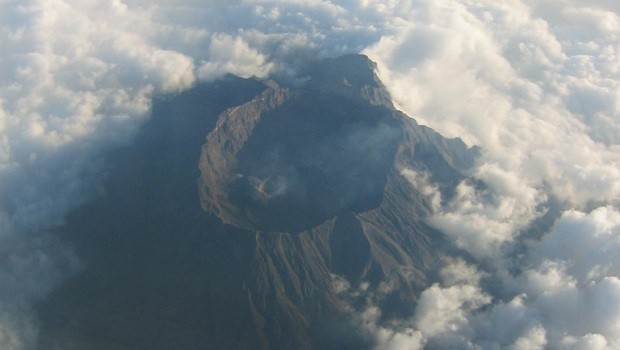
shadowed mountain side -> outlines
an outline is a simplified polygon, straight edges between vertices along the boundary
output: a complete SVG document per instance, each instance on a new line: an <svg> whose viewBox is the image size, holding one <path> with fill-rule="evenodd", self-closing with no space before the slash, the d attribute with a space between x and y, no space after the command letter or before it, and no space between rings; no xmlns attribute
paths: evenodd
<svg viewBox="0 0 620 350"><path fill-rule="evenodd" d="M251 263L247 259L254 251L252 234L222 226L218 219L204 215L195 186L199 172L196 164L205 135L215 124L218 115L228 107L247 101L265 88L261 82L230 77L222 81L197 87L181 94L156 101L153 107L153 117L142 129L133 144L105 155L109 176L100 191L101 195L66 217L66 224L57 230L60 237L71 244L85 265L84 272L68 282L38 307L40 323L39 349L95 349L246 348L254 346L254 339L260 339L250 317L236 317L252 314L243 289L243 282L250 274ZM235 319L223 317L214 321L217 315L233 315Z"/></svg>
<svg viewBox="0 0 620 350"><path fill-rule="evenodd" d="M364 56L348 56L315 64L308 72L315 72L305 87L284 89L274 83L232 78L157 101L151 118L133 144L105 156L110 172L99 197L71 214L57 233L72 245L85 264L84 270L38 306L41 326L39 349L302 349L317 348L356 349L372 347L370 340L348 328L346 321L347 304L334 288L334 278L344 278L355 288L364 281L371 291L384 287L378 302L387 318L406 315L414 306L418 293L433 280L440 254L450 249L439 234L424 223L432 208L432 200L421 194L402 173L404 168L425 173L447 197L472 164L476 153L458 140L448 140L397 111L385 97L390 97L373 73L374 64ZM284 182L291 194L271 202Z"/></svg>

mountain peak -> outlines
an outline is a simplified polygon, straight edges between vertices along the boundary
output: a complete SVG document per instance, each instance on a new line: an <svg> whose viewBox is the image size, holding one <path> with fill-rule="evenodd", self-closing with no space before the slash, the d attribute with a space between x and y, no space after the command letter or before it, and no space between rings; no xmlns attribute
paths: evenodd
<svg viewBox="0 0 620 350"><path fill-rule="evenodd" d="M272 83L267 86L264 92L245 104L230 109L221 115L216 127L207 137L200 163L201 173L201 192L203 207L218 216L226 223L253 230L295 232L311 228L340 213L367 210L377 207L381 201L383 190L402 132L391 104L383 103L377 96L388 96L373 72L373 63L364 56L352 55L341 59L330 59L317 62L309 69L311 79L306 85L296 89L284 89Z"/></svg>
<svg viewBox="0 0 620 350"><path fill-rule="evenodd" d="M308 66L308 73L310 80L307 88L321 90L327 93L354 98L362 98L374 105L382 105L391 109L394 109L389 93L376 74L377 65L365 55L359 54L351 54L342 56L315 61Z"/></svg>
<svg viewBox="0 0 620 350"><path fill-rule="evenodd" d="M310 64L308 71L312 80L316 82L326 83L328 82L341 83L345 82L345 85L360 87L366 85L379 87L378 80L375 74L376 64L365 55L357 54L351 54L334 58L329 58L316 61Z"/></svg>

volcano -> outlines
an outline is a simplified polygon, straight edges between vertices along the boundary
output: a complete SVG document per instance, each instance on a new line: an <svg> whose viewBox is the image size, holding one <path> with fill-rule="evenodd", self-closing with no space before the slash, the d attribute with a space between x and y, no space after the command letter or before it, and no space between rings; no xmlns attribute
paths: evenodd
<svg viewBox="0 0 620 350"><path fill-rule="evenodd" d="M373 345L350 321L348 316L357 306L341 294L343 284L375 296L387 319L411 312L421 290L433 282L443 254L451 253L441 234L426 224L437 200L411 181L410 174L419 174L448 200L473 165L478 152L457 139L447 139L397 110L376 74L375 64L363 55L351 55L312 62L295 82L228 77L213 83L206 83L179 94L160 98L153 106L153 115L133 143L105 155L107 176L98 196L72 213L55 233L71 245L84 264L82 271L37 306L40 326L39 347L43 349L254 349L369 348Z"/></svg>

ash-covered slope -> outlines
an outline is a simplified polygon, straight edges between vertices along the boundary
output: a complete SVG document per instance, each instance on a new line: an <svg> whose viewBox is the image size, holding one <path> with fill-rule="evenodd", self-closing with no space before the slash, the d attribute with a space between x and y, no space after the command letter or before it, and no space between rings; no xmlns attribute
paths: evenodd
<svg viewBox="0 0 620 350"><path fill-rule="evenodd" d="M193 90L155 104L154 117L136 143L107 157L111 174L103 196L73 213L59 232L75 246L85 263L85 271L39 306L42 324L41 349L210 348L362 348L371 346L361 334L347 333L347 302L337 292L333 281L345 279L354 287L366 282L387 316L406 312L414 306L417 293L432 280L441 254L449 249L439 234L425 224L434 201L411 184L406 174L426 174L447 199L476 155L459 140L444 138L396 110L374 71L375 65L363 55L352 55L321 61L308 68L308 81L301 86L280 86L274 82L234 79Z"/></svg>

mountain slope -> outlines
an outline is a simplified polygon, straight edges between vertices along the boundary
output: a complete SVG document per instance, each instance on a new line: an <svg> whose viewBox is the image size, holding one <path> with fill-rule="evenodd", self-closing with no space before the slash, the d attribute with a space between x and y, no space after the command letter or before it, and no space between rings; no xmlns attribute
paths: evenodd
<svg viewBox="0 0 620 350"><path fill-rule="evenodd" d="M364 282L376 294L388 317L411 309L420 290L429 283L447 246L440 235L424 223L432 211L433 199L412 185L406 173L426 174L447 199L473 162L476 150L468 150L460 140L446 139L396 110L374 71L374 64L364 56L352 55L317 62L307 69L308 82L301 86L281 86L276 83L232 78L160 101L154 108L154 116L135 143L107 156L111 173L102 196L72 214L58 231L64 240L72 243L85 262L85 270L38 307L43 329L39 346L46 349L117 348L165 349L170 348L357 348L369 346L363 336L346 333L346 311L350 308L333 283L345 279L354 287ZM343 332L335 334L327 330L336 327Z"/></svg>

